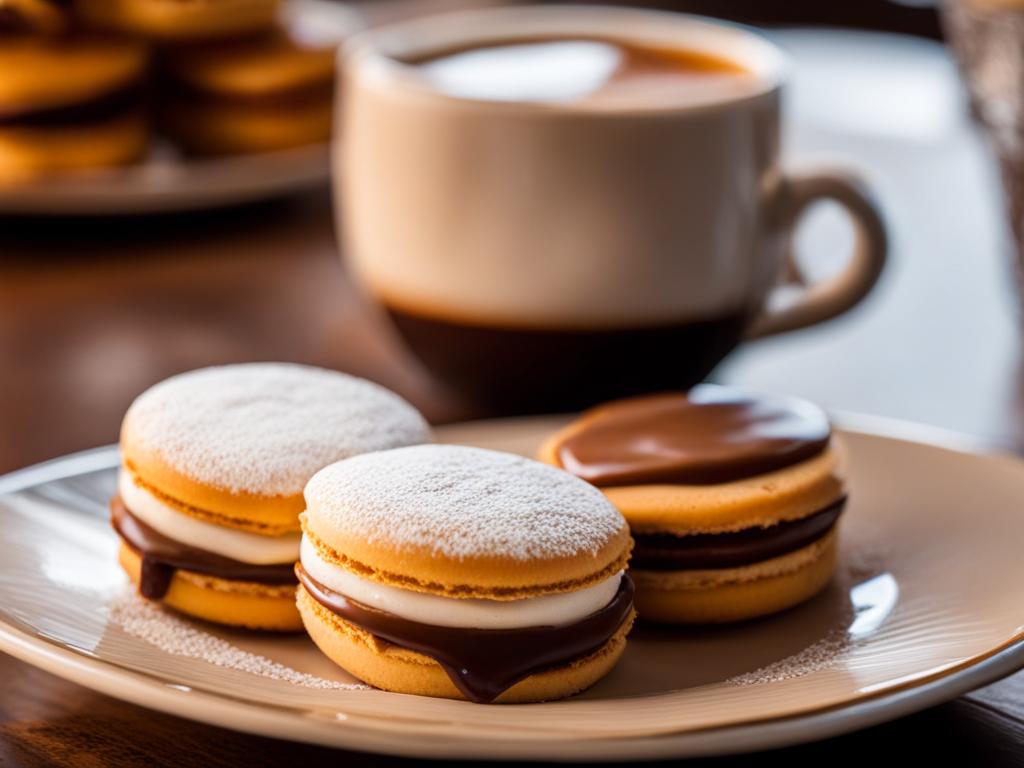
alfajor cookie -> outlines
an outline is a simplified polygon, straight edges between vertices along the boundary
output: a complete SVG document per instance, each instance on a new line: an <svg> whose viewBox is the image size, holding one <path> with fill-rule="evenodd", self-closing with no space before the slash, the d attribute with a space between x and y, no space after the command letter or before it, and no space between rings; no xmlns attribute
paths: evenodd
<svg viewBox="0 0 1024 768"><path fill-rule="evenodd" d="M735 621L773 613L807 600L826 586L836 566L837 526L847 495L839 454L826 415L812 403L792 398L760 396L720 386L702 385L688 393L647 396L615 402L593 409L549 439L540 450L540 458L598 486L628 520L636 543L630 571L636 583L638 612L646 620L673 623L714 623Z"/></svg>
<svg viewBox="0 0 1024 768"><path fill-rule="evenodd" d="M427 445L366 454L334 464L316 473L307 486L299 574L298 607L310 636L326 655L357 678L390 691L485 702L523 702L561 698L583 690L605 675L621 656L634 615L632 582L624 573L632 543L625 520L598 490L560 470L514 455L468 447Z"/></svg>
<svg viewBox="0 0 1024 768"><path fill-rule="evenodd" d="M175 376L150 388L135 400L124 418L121 435L122 466L111 507L113 525L121 539L120 562L142 595L190 615L220 623L261 629L294 630L302 627L295 607L296 579L293 566L299 555L303 487L318 469L335 461L366 452L429 441L429 429L417 410L393 393L367 381L331 371L297 365L267 363L207 368Z"/></svg>
<svg viewBox="0 0 1024 768"><path fill-rule="evenodd" d="M311 32L300 25L301 16L285 17L279 30L244 39L162 49L159 62L165 85L157 112L162 131L191 153L211 155L264 152L327 142L331 135L336 47L350 27L338 21Z"/></svg>
<svg viewBox="0 0 1024 768"><path fill-rule="evenodd" d="M266 30L272 27L277 17L280 0L75 0L75 10L83 22L91 26L155 40L204 40L233 37Z"/></svg>
<svg viewBox="0 0 1024 768"><path fill-rule="evenodd" d="M141 44L117 38L86 36L49 37L37 35L0 36L0 166L0 181L22 180L46 174L130 163L142 157L148 141L148 125L142 109L142 83L147 67L147 52Z"/></svg>

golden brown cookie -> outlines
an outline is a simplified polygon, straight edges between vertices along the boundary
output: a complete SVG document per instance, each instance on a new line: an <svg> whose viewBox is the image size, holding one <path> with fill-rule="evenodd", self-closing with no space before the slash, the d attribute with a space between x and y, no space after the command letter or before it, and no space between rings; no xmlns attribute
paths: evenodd
<svg viewBox="0 0 1024 768"><path fill-rule="evenodd" d="M271 29L277 17L280 0L76 0L76 12L85 23L91 26L155 40L192 40L226 38Z"/></svg>
<svg viewBox="0 0 1024 768"><path fill-rule="evenodd" d="M420 415L402 399L375 384L331 371L289 364L247 364L204 369L173 377L144 392L129 408L121 428L122 467L112 508L113 524L128 551L121 558L142 595L204 619L256 628L300 628L294 602L296 579L292 565L298 558L303 485L318 469L332 461L370 451L428 441L430 431Z"/></svg>
<svg viewBox="0 0 1024 768"><path fill-rule="evenodd" d="M163 48L160 53L160 69L166 85L158 107L161 126L169 136L191 153L210 155L264 152L329 142L333 115L335 47L356 27L354 20L339 8L339 13L316 16L315 34L302 22L309 21L302 13L284 17L280 27L270 32L238 40L210 42Z"/></svg>
<svg viewBox="0 0 1024 768"><path fill-rule="evenodd" d="M145 152L149 138L148 121L141 112L133 111L123 116L79 125L56 128L43 128L36 126L0 126L0 184L10 184L30 181L41 177L125 165L139 160Z"/></svg>
<svg viewBox="0 0 1024 768"><path fill-rule="evenodd" d="M599 491L565 473L518 456L468 447L426 445L362 455L330 466L316 474L307 485L300 564L299 609L308 632L324 653L352 674L385 690L487 702L537 701L568 696L593 684L609 670L621 653L633 616L631 580L623 574L632 544L624 519Z"/></svg>
<svg viewBox="0 0 1024 768"><path fill-rule="evenodd" d="M36 37L20 37L0 40L0 70L5 74L0 80L0 115L9 116L27 114L40 110L84 104L137 85L145 73L147 62L147 50L139 44L119 38L99 36L75 36L54 40Z"/></svg>
<svg viewBox="0 0 1024 768"><path fill-rule="evenodd" d="M710 623L734 621L776 612L808 599L824 587L834 570L836 554L836 525L845 504L846 490L841 458L825 414L806 401L757 395L705 384L687 395L671 394L629 399L593 409L548 439L540 450L541 461L561 467L597 485L628 519L636 544L631 570L637 585L637 606L642 619L673 623Z"/></svg>
<svg viewBox="0 0 1024 768"><path fill-rule="evenodd" d="M235 100L195 94L165 96L158 107L158 119L162 131L184 149L195 155L226 155L260 153L326 143L330 139L333 116L332 89L283 96L279 99Z"/></svg>
<svg viewBox="0 0 1024 768"><path fill-rule="evenodd" d="M0 37L0 159L0 182L20 181L49 174L126 164L140 159L148 142L148 123L142 109L142 82L148 62L144 47L118 38L79 36L53 38L41 36Z"/></svg>

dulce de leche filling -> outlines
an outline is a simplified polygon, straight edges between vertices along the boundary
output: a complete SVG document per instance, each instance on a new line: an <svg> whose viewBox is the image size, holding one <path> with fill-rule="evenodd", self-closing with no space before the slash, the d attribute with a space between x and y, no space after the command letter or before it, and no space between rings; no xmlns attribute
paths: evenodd
<svg viewBox="0 0 1024 768"><path fill-rule="evenodd" d="M827 416L813 404L791 398L757 397L723 387L702 384L687 394L665 394L627 399L598 408L585 417L582 426L555 449L561 467L599 487L668 483L701 485L730 482L788 467L817 455L827 448L831 432Z"/></svg>
<svg viewBox="0 0 1024 768"><path fill-rule="evenodd" d="M111 500L112 525L123 541L141 558L141 570L139 584L139 593L148 599L161 599L166 595L175 571L179 569L223 579L274 585L296 584L297 580L291 563L266 565L246 563L178 542L160 533L131 513L119 495Z"/></svg>
<svg viewBox="0 0 1024 768"><path fill-rule="evenodd" d="M344 621L362 629L384 641L429 656L439 663L453 683L469 700L479 703L490 702L516 683L534 674L565 665L594 653L608 642L631 616L634 590L632 580L624 573L614 598L603 608L576 622L559 626L543 626L513 629L472 629L424 624L364 605L331 590L312 578L300 563L295 565L295 573L308 594L318 603Z"/></svg>
<svg viewBox="0 0 1024 768"><path fill-rule="evenodd" d="M768 527L755 527L729 533L718 533L679 535L667 533L633 534L635 543L631 563L634 569L663 571L719 569L740 567L771 559L810 545L833 529L846 503L845 496L817 513L796 520L784 521Z"/></svg>

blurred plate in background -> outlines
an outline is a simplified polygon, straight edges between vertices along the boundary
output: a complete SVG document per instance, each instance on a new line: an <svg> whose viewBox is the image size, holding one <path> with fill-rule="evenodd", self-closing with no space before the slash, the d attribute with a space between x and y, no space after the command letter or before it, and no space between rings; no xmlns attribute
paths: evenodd
<svg viewBox="0 0 1024 768"><path fill-rule="evenodd" d="M29 183L0 187L0 214L59 215L95 216L190 211L244 203L281 196L326 184L330 177L330 151L328 143L266 153L215 157L189 157L157 138L145 162L131 166L38 180ZM363 14L349 6L329 0L294 0L290 7L298 17L294 21L302 28L341 40L365 27Z"/></svg>
<svg viewBox="0 0 1024 768"><path fill-rule="evenodd" d="M14 187L0 187L0 214L64 215L85 215L140 214L195 210L256 201L303 190L327 183L330 173L329 145L315 145L272 153L214 158L186 159L169 147L156 147L147 162L138 165L62 178L53 178Z"/></svg>

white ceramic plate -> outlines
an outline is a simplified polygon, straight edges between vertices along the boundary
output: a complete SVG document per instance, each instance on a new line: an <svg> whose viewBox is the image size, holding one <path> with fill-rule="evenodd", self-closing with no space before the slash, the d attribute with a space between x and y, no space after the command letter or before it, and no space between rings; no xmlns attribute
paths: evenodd
<svg viewBox="0 0 1024 768"><path fill-rule="evenodd" d="M0 649L72 681L144 706L242 731L374 752L429 757L615 760L715 754L778 746L827 737L920 710L1024 667L1024 614L1015 585L1024 583L1024 558L1020 557L1024 463L1015 458L901 439L862 429L841 431L850 461L851 500L842 524L841 564L832 585L815 600L778 616L733 627L677 631L639 627L616 670L592 689L568 701L526 705L484 705L387 693L363 687L325 660L307 639L228 631L172 616L137 599L115 562L116 539L107 522L107 501L113 490L117 457L114 447L85 452L0 478ZM529 453L561 420L541 418L460 425L439 429L439 439Z"/></svg>
<svg viewBox="0 0 1024 768"><path fill-rule="evenodd" d="M286 195L326 184L330 177L330 147L325 144L267 153L216 158L195 158L184 156L165 142L156 139L147 159L136 165L43 179L29 183L0 187L0 214L101 216L190 211L244 203ZM307 37L341 40L364 27L362 15L350 6L328 0L290 0L286 22Z"/></svg>

